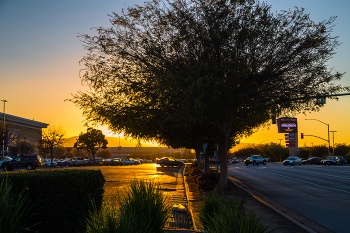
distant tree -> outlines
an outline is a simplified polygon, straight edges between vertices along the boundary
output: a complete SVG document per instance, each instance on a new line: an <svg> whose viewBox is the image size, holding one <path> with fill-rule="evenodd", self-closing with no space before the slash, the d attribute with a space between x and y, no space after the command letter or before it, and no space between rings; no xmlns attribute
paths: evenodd
<svg viewBox="0 0 350 233"><path fill-rule="evenodd" d="M34 145L29 142L25 140L21 139L22 140L18 140L16 145L17 149L17 153L22 154L29 154L33 153L35 148L34 149Z"/></svg>
<svg viewBox="0 0 350 233"><path fill-rule="evenodd" d="M54 149L56 158L62 158L66 157L66 148L64 146L60 145L58 147L57 145Z"/></svg>
<svg viewBox="0 0 350 233"><path fill-rule="evenodd" d="M335 18L315 24L302 9L284 11L274 14L266 3L249 0L177 0L164 2L159 0L146 2L144 6L129 7L119 15L114 13L111 17L112 28L97 28L98 35L81 35L89 54L82 59L86 68L82 76L83 82L87 83L91 89L88 93L77 92L72 101L83 110L84 115L88 121L107 125L115 132L123 132L135 138L157 139L158 135L165 135L161 139L169 137L164 133L167 127L173 127L179 132L194 124L208 130L201 139L209 138L219 142L220 172L219 189L226 189L228 173L227 162L228 138L248 135L274 116L317 110L323 105L311 97L338 93L347 89L333 83L343 76L339 73L328 69L326 62L333 56L335 48L339 45L336 37L331 36L332 24Z"/></svg>
<svg viewBox="0 0 350 233"><path fill-rule="evenodd" d="M344 143L342 144L336 144L334 150L335 156L345 156L350 153L350 146Z"/></svg>
<svg viewBox="0 0 350 233"><path fill-rule="evenodd" d="M42 149L47 148L50 150L51 164L53 164L54 152L54 147L61 145L62 145L65 139L66 133L61 126L53 126L49 125L45 130L44 128L42 134L42 138L39 142L39 146L40 145Z"/></svg>
<svg viewBox="0 0 350 233"><path fill-rule="evenodd" d="M86 151L90 154L91 154L95 163L95 157L96 153L100 147L101 148L106 149L107 147L108 142L101 130L95 129L89 127L86 133L81 133L78 138L74 144L74 148L87 150Z"/></svg>
<svg viewBox="0 0 350 233"><path fill-rule="evenodd" d="M253 146L249 146L238 150L235 152L234 153L234 157L240 158L244 159L252 155L262 154L261 153L261 152L257 147Z"/></svg>
<svg viewBox="0 0 350 233"><path fill-rule="evenodd" d="M317 146L310 147L311 151L311 156L314 157L318 157L323 158L328 157L329 154L328 149L328 145L315 145Z"/></svg>
<svg viewBox="0 0 350 233"><path fill-rule="evenodd" d="M84 149L71 148L73 149L70 151L70 157L83 157L88 155L87 151Z"/></svg>
<svg viewBox="0 0 350 233"><path fill-rule="evenodd" d="M302 158L306 159L310 157L311 153L311 152L310 148L306 148L308 147L304 148L301 148L300 152L299 153L299 157Z"/></svg>
<svg viewBox="0 0 350 233"><path fill-rule="evenodd" d="M112 153L110 149L104 149L97 151L97 153L96 153L98 157L101 157L105 159L111 158Z"/></svg>

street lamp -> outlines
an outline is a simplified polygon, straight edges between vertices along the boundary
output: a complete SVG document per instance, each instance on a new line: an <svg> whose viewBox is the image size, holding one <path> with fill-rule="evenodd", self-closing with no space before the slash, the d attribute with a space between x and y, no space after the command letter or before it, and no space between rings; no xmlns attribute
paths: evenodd
<svg viewBox="0 0 350 233"><path fill-rule="evenodd" d="M5 150L5 103L7 103L7 100L1 100L3 103L3 107L4 105L3 110L3 144L2 153L4 156Z"/></svg>
<svg viewBox="0 0 350 233"><path fill-rule="evenodd" d="M320 122L328 126L328 148L331 146L330 145L330 136L329 131L330 133L329 128L329 124L327 124L317 119L304 119L307 120L315 120ZM330 157L330 155L329 148L328 150L329 154Z"/></svg>
<svg viewBox="0 0 350 233"><path fill-rule="evenodd" d="M334 133L338 131L329 131L333 133L333 147L332 148L333 152L333 156L335 156L334 151Z"/></svg>

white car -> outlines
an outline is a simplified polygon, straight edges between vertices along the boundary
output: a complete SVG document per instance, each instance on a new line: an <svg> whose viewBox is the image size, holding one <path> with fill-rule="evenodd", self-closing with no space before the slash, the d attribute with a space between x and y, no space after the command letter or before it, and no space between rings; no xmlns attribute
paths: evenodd
<svg viewBox="0 0 350 233"><path fill-rule="evenodd" d="M124 158L126 159L122 159L121 161L123 165L136 165L141 164L141 162L137 160L135 160L132 158Z"/></svg>
<svg viewBox="0 0 350 233"><path fill-rule="evenodd" d="M283 161L283 164L284 166L289 165L293 165L291 166L297 165L301 165L301 159L297 157L288 157L287 159Z"/></svg>
<svg viewBox="0 0 350 233"><path fill-rule="evenodd" d="M51 166L51 159L45 159L45 165L47 166ZM55 160L53 160L52 166L57 166L57 162L56 164Z"/></svg>

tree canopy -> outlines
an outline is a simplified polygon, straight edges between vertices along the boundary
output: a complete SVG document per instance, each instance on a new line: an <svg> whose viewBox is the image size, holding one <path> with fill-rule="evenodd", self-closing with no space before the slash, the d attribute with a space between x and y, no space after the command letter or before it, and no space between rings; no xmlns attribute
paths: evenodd
<svg viewBox="0 0 350 233"><path fill-rule="evenodd" d="M327 67L327 61L331 58L338 43L337 38L331 35L334 18L317 23L313 22L303 10L298 8L273 14L269 5L251 0L180 0L168 1L154 0L142 6L127 7L121 14L113 13L110 17L112 28L97 28L97 35L80 35L88 52L82 60L86 68L82 72L82 81L89 86L90 91L76 93L71 100L82 109L87 121L105 125L115 132L122 132L135 138L151 139L183 143L189 134L195 135L197 140L212 138L218 141L221 166L221 173L219 187L224 190L227 186L227 142L229 137L236 138L249 134L273 117L283 114L292 114L305 111L316 111L323 105L310 97L338 93L346 89L334 83L343 75ZM179 140L181 133L185 136Z"/></svg>
<svg viewBox="0 0 350 233"><path fill-rule="evenodd" d="M95 155L98 149L101 148L106 149L107 147L108 142L101 130L95 129L88 127L86 133L81 133L78 138L74 144L74 148L87 150L86 151L93 156L94 162L95 160Z"/></svg>

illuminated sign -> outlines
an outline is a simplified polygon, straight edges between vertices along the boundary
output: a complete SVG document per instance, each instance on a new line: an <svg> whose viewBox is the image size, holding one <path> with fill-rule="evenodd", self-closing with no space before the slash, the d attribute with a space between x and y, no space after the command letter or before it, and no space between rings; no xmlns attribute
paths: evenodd
<svg viewBox="0 0 350 233"><path fill-rule="evenodd" d="M285 117L277 119L278 133L297 133L297 118L292 118Z"/></svg>

